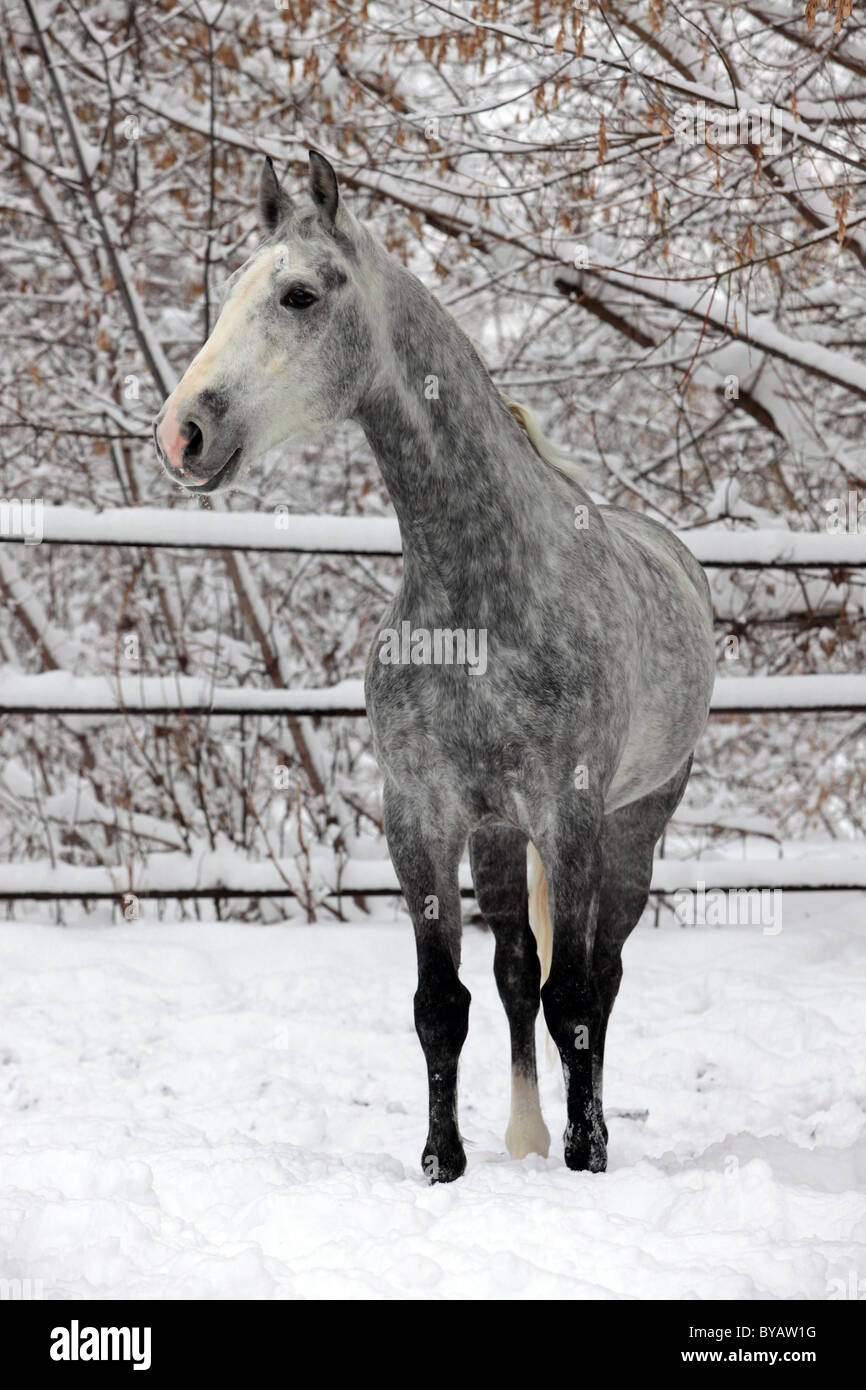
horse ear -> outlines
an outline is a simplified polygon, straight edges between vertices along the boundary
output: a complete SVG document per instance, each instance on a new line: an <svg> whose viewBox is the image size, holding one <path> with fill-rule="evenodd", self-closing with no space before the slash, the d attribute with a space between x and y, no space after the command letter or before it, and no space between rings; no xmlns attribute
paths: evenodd
<svg viewBox="0 0 866 1390"><path fill-rule="evenodd" d="M319 210L321 219L329 231L333 229L339 201L337 177L334 170L326 158L318 151L314 149L309 151L310 175L310 192L313 200Z"/></svg>
<svg viewBox="0 0 866 1390"><path fill-rule="evenodd" d="M292 203L288 193L280 186L271 157L267 155L261 174L258 195L258 209L260 222L264 230L271 234L292 212Z"/></svg>

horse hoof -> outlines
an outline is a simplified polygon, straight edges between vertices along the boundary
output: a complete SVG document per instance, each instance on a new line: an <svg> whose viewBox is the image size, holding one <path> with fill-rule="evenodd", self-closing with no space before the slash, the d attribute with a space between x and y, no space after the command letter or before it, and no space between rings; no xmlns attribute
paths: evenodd
<svg viewBox="0 0 866 1390"><path fill-rule="evenodd" d="M462 1149L446 1154L425 1149L422 1159L422 1169L430 1184L452 1182L462 1176L466 1168L466 1157Z"/></svg>
<svg viewBox="0 0 866 1390"><path fill-rule="evenodd" d="M573 1171L599 1173L606 1171L607 1165L607 1150L605 1126L594 1125L590 1133L578 1134L569 1125L564 1136L564 1154L566 1166Z"/></svg>
<svg viewBox="0 0 866 1390"><path fill-rule="evenodd" d="M550 1134L540 1115L531 1118L527 1121L522 1116L519 1121L510 1123L506 1131L505 1140L507 1151L511 1159L522 1159L532 1154L538 1154L544 1158L548 1157L550 1145Z"/></svg>
<svg viewBox="0 0 866 1390"><path fill-rule="evenodd" d="M570 1170L580 1172L603 1173L607 1168L607 1156L605 1147L594 1144L588 1148L584 1146L567 1146L565 1150L565 1163Z"/></svg>

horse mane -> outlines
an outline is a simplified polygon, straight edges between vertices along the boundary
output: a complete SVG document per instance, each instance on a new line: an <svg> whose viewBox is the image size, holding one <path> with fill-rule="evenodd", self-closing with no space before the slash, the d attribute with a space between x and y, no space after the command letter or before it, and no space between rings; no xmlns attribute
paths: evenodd
<svg viewBox="0 0 866 1390"><path fill-rule="evenodd" d="M527 436L535 451L542 459L573 480L585 489L589 489L589 479L583 468L564 451L560 449L545 436L537 416L530 408L510 398L504 393L500 393L507 408Z"/></svg>

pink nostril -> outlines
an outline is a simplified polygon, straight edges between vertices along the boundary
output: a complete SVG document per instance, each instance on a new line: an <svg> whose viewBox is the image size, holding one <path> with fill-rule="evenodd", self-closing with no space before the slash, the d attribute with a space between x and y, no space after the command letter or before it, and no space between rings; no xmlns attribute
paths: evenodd
<svg viewBox="0 0 866 1390"><path fill-rule="evenodd" d="M202 438L197 426L190 433L189 439L182 433L176 406L172 402L158 430L158 439L165 458L171 469L182 475L186 481L199 484L207 480L187 472L184 458L184 451L190 443ZM200 452L200 449L195 449L191 452Z"/></svg>
<svg viewBox="0 0 866 1390"><path fill-rule="evenodd" d="M184 442L179 426L176 407L171 405L159 429L159 441L165 457L171 467L180 471L183 465L182 456Z"/></svg>

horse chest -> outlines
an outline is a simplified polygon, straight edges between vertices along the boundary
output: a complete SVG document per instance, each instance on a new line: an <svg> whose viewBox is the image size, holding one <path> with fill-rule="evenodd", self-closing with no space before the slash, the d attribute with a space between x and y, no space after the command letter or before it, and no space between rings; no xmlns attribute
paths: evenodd
<svg viewBox="0 0 866 1390"><path fill-rule="evenodd" d="M379 662L375 647L366 672L366 700L378 758L385 772L396 777L429 780L438 774L464 786L477 782L489 786L520 771L527 755L527 720L520 715L519 702L509 703L497 680L488 673L473 674L471 668L449 665Z"/></svg>

